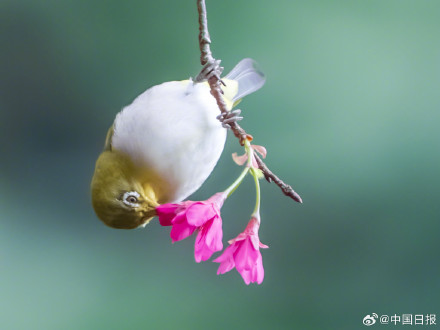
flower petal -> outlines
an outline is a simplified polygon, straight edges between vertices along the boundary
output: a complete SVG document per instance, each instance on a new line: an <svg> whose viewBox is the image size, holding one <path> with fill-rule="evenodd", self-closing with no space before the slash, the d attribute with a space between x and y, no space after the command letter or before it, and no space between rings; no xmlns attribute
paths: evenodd
<svg viewBox="0 0 440 330"><path fill-rule="evenodd" d="M219 274L223 274L230 271L231 270L235 267L235 263L233 258L233 254L236 250L236 246L234 245L230 245L230 246L226 248L224 252L217 258L212 262L215 262L220 263L217 273L219 276Z"/></svg>
<svg viewBox="0 0 440 330"><path fill-rule="evenodd" d="M259 167L255 157L254 155L252 158L252 167L257 168L258 170Z"/></svg>
<svg viewBox="0 0 440 330"><path fill-rule="evenodd" d="M262 146L256 145L252 145L252 148L256 151L264 158L266 158L267 152L266 148Z"/></svg>
<svg viewBox="0 0 440 330"><path fill-rule="evenodd" d="M210 203L208 204L201 202L197 202L187 208L186 213L186 217L189 224L194 226L199 227L205 224L209 220L218 214Z"/></svg>
<svg viewBox="0 0 440 330"><path fill-rule="evenodd" d="M195 261L199 263L202 261L205 261L209 259L215 251L213 251L205 244L204 239L204 233L200 230L196 238L194 250Z"/></svg>
<svg viewBox="0 0 440 330"><path fill-rule="evenodd" d="M264 271L261 254L257 260L255 271L256 273L256 277L254 277L254 282L256 282L260 285L263 281L264 277Z"/></svg>
<svg viewBox="0 0 440 330"><path fill-rule="evenodd" d="M220 217L215 217L211 222L209 226L206 231L205 239L205 243L209 248L215 252L218 251L222 250L223 246L222 241L223 236L222 229L222 222ZM202 229L205 230L205 228Z"/></svg>
<svg viewBox="0 0 440 330"><path fill-rule="evenodd" d="M188 225L186 221L178 223L177 222L173 223L173 226L170 233L170 236L173 242L176 242L184 239L191 235L195 231L196 227L194 226Z"/></svg>
<svg viewBox="0 0 440 330"><path fill-rule="evenodd" d="M245 239L247 240L242 241L241 245L240 245L235 254L234 258L236 265L237 270L240 272L244 269L252 269L255 263L258 256L257 251L253 247L249 239Z"/></svg>
<svg viewBox="0 0 440 330"><path fill-rule="evenodd" d="M186 219L185 212L180 212L176 214L175 215L171 222L172 225L184 223L186 223Z"/></svg>
<svg viewBox="0 0 440 330"><path fill-rule="evenodd" d="M222 250L223 246L222 241L222 237L221 218L215 218L209 221L200 229L195 241L195 258L196 262L206 261L211 257L213 253Z"/></svg>
<svg viewBox="0 0 440 330"><path fill-rule="evenodd" d="M177 209L179 205L178 204L166 203L168 204L163 204L156 207L156 212L159 218L159 221L162 226L170 226L172 221L176 214L175 212Z"/></svg>
<svg viewBox="0 0 440 330"><path fill-rule="evenodd" d="M248 285L252 282L252 270L248 269L243 269L239 270L237 269L240 274L242 277L245 283Z"/></svg>
<svg viewBox="0 0 440 330"><path fill-rule="evenodd" d="M240 233L237 237L228 241L229 244L235 244L233 243L238 242L247 238L248 235L244 233Z"/></svg>
<svg viewBox="0 0 440 330"><path fill-rule="evenodd" d="M227 194L223 192L219 193L217 193L215 194L207 200L206 201L207 203L211 203L215 211L219 216L220 214L220 210L222 207L224 203L224 202L227 198Z"/></svg>
<svg viewBox="0 0 440 330"><path fill-rule="evenodd" d="M221 263L217 271L217 275L222 274L223 274L230 271L231 270L235 267L234 261L232 257L228 258L228 259Z"/></svg>
<svg viewBox="0 0 440 330"><path fill-rule="evenodd" d="M264 244L260 242L259 243L259 247L262 248L269 248L269 246Z"/></svg>
<svg viewBox="0 0 440 330"><path fill-rule="evenodd" d="M246 163L244 162L246 162L248 158L247 154L244 154L240 156L237 156L237 153L233 153L232 155L233 161L237 164L241 166L242 165Z"/></svg>
<svg viewBox="0 0 440 330"><path fill-rule="evenodd" d="M250 240L254 249L257 250L259 250L259 246L260 242L258 237L255 233L255 235L250 235Z"/></svg>

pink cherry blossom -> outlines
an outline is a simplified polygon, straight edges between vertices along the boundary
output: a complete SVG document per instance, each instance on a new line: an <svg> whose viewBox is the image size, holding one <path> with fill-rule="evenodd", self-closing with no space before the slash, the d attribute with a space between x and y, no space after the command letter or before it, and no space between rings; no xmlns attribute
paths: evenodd
<svg viewBox="0 0 440 330"><path fill-rule="evenodd" d="M251 283L256 283L261 284L264 278L264 271L261 254L259 248L269 248L260 242L258 236L259 222L257 218L252 218L249 222L245 230L235 238L229 241L229 245L222 254L213 261L220 263L217 274L223 274L231 270L235 267L242 277L247 285Z"/></svg>
<svg viewBox="0 0 440 330"><path fill-rule="evenodd" d="M195 230L199 230L195 242L195 258L196 262L206 261L216 252L222 250L223 246L222 241L222 220L220 214L220 210L227 196L225 193L217 193L205 201L187 201L179 203L171 203L159 205L156 210L161 226L172 226L170 236L173 242L182 240L193 234Z"/></svg>
<svg viewBox="0 0 440 330"><path fill-rule="evenodd" d="M248 154L246 153L240 156L237 156L237 153L233 153L232 156L234 162L241 166L241 165L245 164L248 159ZM251 145L250 147L255 151L259 153L264 159L267 155L267 151L265 147L257 145ZM255 159L255 157L253 157L252 161L252 165L254 168L258 168L258 165Z"/></svg>

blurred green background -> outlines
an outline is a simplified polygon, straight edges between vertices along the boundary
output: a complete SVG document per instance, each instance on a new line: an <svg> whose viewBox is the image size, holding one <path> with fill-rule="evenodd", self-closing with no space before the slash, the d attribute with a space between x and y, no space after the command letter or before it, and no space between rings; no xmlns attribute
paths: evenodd
<svg viewBox="0 0 440 330"><path fill-rule="evenodd" d="M241 103L245 118L241 124L255 137L254 143L267 146L269 167L301 194L305 204L300 205L283 196L277 187L262 181L262 225L259 238L271 248L262 252L266 275L263 284L246 286L235 270L217 277L217 263L195 264L193 257L194 237L171 245L169 230L154 222L140 230L124 231L107 228L96 218L90 204L89 184L97 157L103 146L105 135L117 112L145 89L165 81L194 77L200 71L196 0L172 1L0 0L0 329L363 329L362 318L368 314L440 314L440 204L438 200L440 181L440 2L415 0L327 1L299 1L207 0L213 55L222 59L227 72L244 56L256 59L268 78L264 88ZM225 241L236 236L246 225L254 204L253 182L249 177L222 209ZM225 151L210 179L191 199L204 199L227 186L241 171L231 160L231 152L242 152L236 140L230 135Z"/></svg>

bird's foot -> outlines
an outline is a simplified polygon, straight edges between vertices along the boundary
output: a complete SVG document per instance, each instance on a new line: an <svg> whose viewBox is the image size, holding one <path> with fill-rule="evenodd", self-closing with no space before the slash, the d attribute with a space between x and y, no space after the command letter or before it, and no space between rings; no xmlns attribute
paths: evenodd
<svg viewBox="0 0 440 330"><path fill-rule="evenodd" d="M222 124L223 127L227 129L231 128L231 126L230 124L234 123L243 119L244 118L240 116L241 112L241 110L239 109L235 109L237 110L230 111L226 113L222 113L216 117Z"/></svg>
<svg viewBox="0 0 440 330"><path fill-rule="evenodd" d="M195 79L196 82L202 82L208 80L213 77L216 77L218 81L222 82L220 77L224 69L224 68L220 66L221 61L219 60L215 60L212 62L208 62L197 76Z"/></svg>

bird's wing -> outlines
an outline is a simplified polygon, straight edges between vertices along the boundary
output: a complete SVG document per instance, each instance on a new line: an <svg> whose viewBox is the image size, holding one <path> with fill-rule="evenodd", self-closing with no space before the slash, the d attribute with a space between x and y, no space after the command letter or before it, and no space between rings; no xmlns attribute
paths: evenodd
<svg viewBox="0 0 440 330"><path fill-rule="evenodd" d="M107 133L104 147L104 151L111 151L112 149L112 139L114 132L114 123L109 129Z"/></svg>

